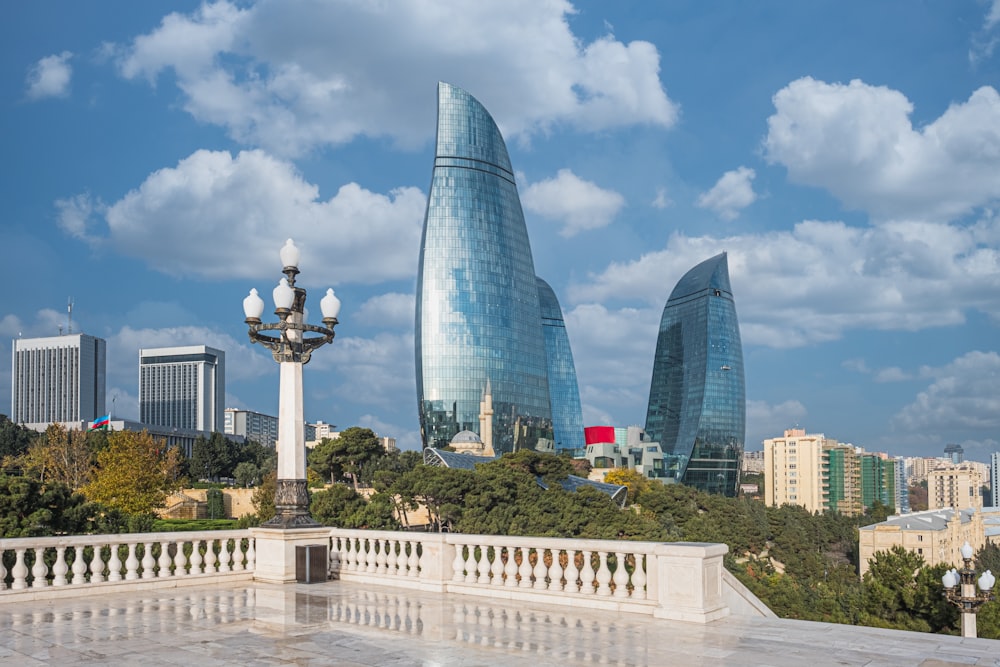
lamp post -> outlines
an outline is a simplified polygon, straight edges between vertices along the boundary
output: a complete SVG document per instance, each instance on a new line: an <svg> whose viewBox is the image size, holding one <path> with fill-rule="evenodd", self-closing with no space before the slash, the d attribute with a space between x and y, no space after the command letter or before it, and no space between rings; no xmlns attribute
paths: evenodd
<svg viewBox="0 0 1000 667"><path fill-rule="evenodd" d="M261 320L265 304L254 288L243 302L249 339L271 350L273 358L280 366L278 439L277 448L277 486L275 494L276 515L262 526L270 528L305 528L318 526L309 514L309 500L306 481L306 470L302 370L314 350L333 341L341 302L330 288L320 302L323 326L311 325L304 322L306 290L295 286L300 252L289 238L280 252L284 276L272 292L278 322L264 324Z"/></svg>
<svg viewBox="0 0 1000 667"><path fill-rule="evenodd" d="M960 550L964 563L962 570L951 569L942 576L942 582L944 586L946 599L957 607L961 613L962 637L977 637L976 620L976 615L980 607L987 602L993 599L992 589L995 583L995 576L987 569L976 581L976 573L971 564L974 552L970 544L966 541ZM977 582L979 591L975 590Z"/></svg>

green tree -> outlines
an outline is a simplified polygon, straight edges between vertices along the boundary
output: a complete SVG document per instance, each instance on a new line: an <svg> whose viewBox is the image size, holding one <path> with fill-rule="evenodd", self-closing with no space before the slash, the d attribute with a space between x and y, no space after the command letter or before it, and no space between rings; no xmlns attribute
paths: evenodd
<svg viewBox="0 0 1000 667"><path fill-rule="evenodd" d="M245 488L249 488L259 484L262 478L261 472L257 465L249 461L242 461L235 466L233 477L235 478L237 486Z"/></svg>
<svg viewBox="0 0 1000 667"><path fill-rule="evenodd" d="M88 521L98 510L91 505L86 512L77 511L86 503L84 496L73 492L64 484L57 482L43 483L33 477L0 475L0 537L28 537L83 532Z"/></svg>
<svg viewBox="0 0 1000 667"><path fill-rule="evenodd" d="M59 482L75 490L82 488L89 480L91 470L95 460L88 433L75 430L68 431L60 424L51 424L41 437L35 438L26 453L19 457L23 473L39 478L40 482L53 481Z"/></svg>
<svg viewBox="0 0 1000 667"><path fill-rule="evenodd" d="M108 447L97 454L97 464L90 481L81 491L88 499L133 515L151 513L154 509L162 507L167 495L182 486L177 471L181 455L176 448L167 449L165 442L155 438L146 431L121 431L110 434Z"/></svg>
<svg viewBox="0 0 1000 667"><path fill-rule="evenodd" d="M348 525L348 518L363 508L366 503L365 499L355 490L343 484L335 484L327 489L311 493L310 513L317 522L327 526L354 527Z"/></svg>
<svg viewBox="0 0 1000 667"><path fill-rule="evenodd" d="M234 444L221 433L213 432L208 439L200 435L196 438L192 448L192 454L189 463L189 471L194 479L201 480L219 481L220 477L230 476L235 465Z"/></svg>
<svg viewBox="0 0 1000 667"><path fill-rule="evenodd" d="M914 615L919 595L917 581L917 576L924 564L923 557L896 544L888 551L876 552L870 561L868 570L863 577L863 607L866 615L863 619L865 624L926 632L931 630L929 622Z"/></svg>
<svg viewBox="0 0 1000 667"><path fill-rule="evenodd" d="M320 475L334 483L342 479L350 479L356 491L359 486L359 476L362 469L367 463L381 455L384 451L378 438L369 428L351 427L341 432L339 437L334 439L323 439L310 453L308 457L309 466Z"/></svg>
<svg viewBox="0 0 1000 667"><path fill-rule="evenodd" d="M263 477L260 486L257 487L251 497L251 501L256 511L256 515L258 522L262 524L274 517L276 513L275 501L275 497L277 485L277 470L270 472Z"/></svg>
<svg viewBox="0 0 1000 667"><path fill-rule="evenodd" d="M221 519L226 518L224 499L221 489L216 488L212 488L207 490L206 495L207 513L209 519Z"/></svg>
<svg viewBox="0 0 1000 667"><path fill-rule="evenodd" d="M7 415L0 414L0 458L9 457L16 457L22 455L27 451L33 439L39 436L37 433L11 421Z"/></svg>

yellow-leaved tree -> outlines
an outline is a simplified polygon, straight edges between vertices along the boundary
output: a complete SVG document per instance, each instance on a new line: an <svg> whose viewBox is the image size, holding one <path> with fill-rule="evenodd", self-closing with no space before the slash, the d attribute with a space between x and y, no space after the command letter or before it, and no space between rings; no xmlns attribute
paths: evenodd
<svg viewBox="0 0 1000 667"><path fill-rule="evenodd" d="M616 484L626 486L628 490L628 505L634 503L638 494L651 483L639 473L633 470L626 468L615 468L606 474L603 481L609 484Z"/></svg>
<svg viewBox="0 0 1000 667"><path fill-rule="evenodd" d="M146 431L119 431L108 434L108 446L97 454L97 465L92 473L91 481L81 489L86 498L130 514L149 514L155 509L163 507L167 495L181 487L179 476L180 452L175 448L168 449L165 442L155 438Z"/></svg>
<svg viewBox="0 0 1000 667"><path fill-rule="evenodd" d="M77 430L69 430L57 423L49 426L43 437L36 438L26 453L19 460L23 470L43 483L50 481L56 481L64 484L74 491L85 485L89 479L94 461L94 457L88 433Z"/></svg>

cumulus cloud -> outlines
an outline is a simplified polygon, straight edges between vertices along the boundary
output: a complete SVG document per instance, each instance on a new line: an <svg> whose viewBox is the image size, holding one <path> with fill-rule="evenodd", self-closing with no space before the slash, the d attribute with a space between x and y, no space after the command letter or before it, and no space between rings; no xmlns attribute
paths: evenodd
<svg viewBox="0 0 1000 667"><path fill-rule="evenodd" d="M969 53L969 60L974 65L992 56L999 39L995 31L1000 22L1000 0L989 0L986 14L982 28L972 35Z"/></svg>
<svg viewBox="0 0 1000 667"><path fill-rule="evenodd" d="M875 382L882 383L900 382L912 379L912 375L911 375L899 367L886 367L876 372L874 378Z"/></svg>
<svg viewBox="0 0 1000 667"><path fill-rule="evenodd" d="M72 68L69 62L73 54L68 51L64 52L42 58L29 69L26 80L26 97L30 100L36 100L53 97L68 97L72 74Z"/></svg>
<svg viewBox="0 0 1000 667"><path fill-rule="evenodd" d="M768 119L768 133L764 140L765 158L771 163L785 166L793 182L825 188L849 207L869 212L877 221L905 219L940 221L954 218L1000 199L1000 181L994 177L1000 167L1000 96L994 88L985 86L973 92L967 101L952 104L940 117L923 127L913 127L910 117L914 107L901 92L882 86L873 86L856 79L847 84L828 83L805 77L789 84L774 96L775 113Z"/></svg>
<svg viewBox="0 0 1000 667"><path fill-rule="evenodd" d="M994 436L1000 427L1000 354L994 351L972 351L941 367L923 367L920 374L932 380L931 384L917 395L914 401L900 410L892 419L893 428L899 434L916 435L940 442L953 442L964 438L981 439Z"/></svg>
<svg viewBox="0 0 1000 667"><path fill-rule="evenodd" d="M358 321L374 325L379 325L387 328L398 326L413 327L415 315L415 295L411 293L386 293L371 298L361 305L356 315Z"/></svg>
<svg viewBox="0 0 1000 667"><path fill-rule="evenodd" d="M616 263L569 286L570 301L578 304L643 301L651 311L659 313L676 281L692 266L724 250L729 250L729 267L744 344L792 347L839 339L846 331L865 329L913 331L964 322L967 309L996 314L1000 308L1000 251L981 245L977 229L936 223L891 223L872 228L855 228L840 222L803 221L787 231L721 237L672 235L665 249L647 253L634 260Z"/></svg>
<svg viewBox="0 0 1000 667"><path fill-rule="evenodd" d="M414 338L412 333L396 334L381 332L370 338L338 336L335 344L321 355L315 355L309 369L329 370L336 369L336 373L330 374L327 379L328 384L324 387L321 380L314 379L310 383L321 396L331 396L378 408L397 410L403 402L415 404Z"/></svg>
<svg viewBox="0 0 1000 667"><path fill-rule="evenodd" d="M107 237L96 236L88 219L95 209L86 197L75 197L59 202L61 228L95 243L105 243L124 255L141 259L155 269L169 274L221 279L273 276L277 253L286 238L299 239L306 279L321 284L347 282L373 283L415 275L417 258L412 248L418 247L426 197L415 187L398 188L385 195L371 192L352 182L341 187L334 197L321 201L317 186L306 182L294 166L258 150L236 154L199 150L173 167L158 170L120 200L102 209Z"/></svg>
<svg viewBox="0 0 1000 667"><path fill-rule="evenodd" d="M752 182L756 175L755 170L742 166L735 170L725 172L715 185L710 190L697 197L696 206L711 210L724 220L730 221L737 218L740 211L754 202L757 198L757 194L753 191Z"/></svg>
<svg viewBox="0 0 1000 667"><path fill-rule="evenodd" d="M431 3L409 0L390 3L261 2L244 7L225 1L204 4L191 14L171 13L158 27L121 48L118 66L122 76L156 82L161 71L174 71L185 109L199 120L224 126L234 139L292 156L317 146L342 144L358 136L389 137L402 145L415 146L430 138L434 124L434 86L439 79L466 87L492 111L509 137L527 137L560 124L591 131L640 123L669 127L677 120L678 108L666 95L659 78L659 53L650 42L622 43L609 34L588 43L574 35L566 18L576 10L565 0L508 0L470 3L459 0Z"/></svg>
<svg viewBox="0 0 1000 667"><path fill-rule="evenodd" d="M375 415L365 414L358 418L358 426L369 428L380 436L386 435L396 438L396 447L401 450L419 451L423 448L419 431L414 430L410 427L387 422Z"/></svg>
<svg viewBox="0 0 1000 667"><path fill-rule="evenodd" d="M799 400L789 399L777 404L771 404L765 401L757 400L746 400L746 449L756 449L762 444L764 439L780 436L787 429L795 427L804 422L807 416L807 409Z"/></svg>
<svg viewBox="0 0 1000 667"><path fill-rule="evenodd" d="M594 183L579 178L569 169L560 169L554 178L530 184L521 194L521 201L526 209L543 216L564 223L560 233L564 237L571 237L582 231L606 227L625 204L624 197L615 191L603 189Z"/></svg>

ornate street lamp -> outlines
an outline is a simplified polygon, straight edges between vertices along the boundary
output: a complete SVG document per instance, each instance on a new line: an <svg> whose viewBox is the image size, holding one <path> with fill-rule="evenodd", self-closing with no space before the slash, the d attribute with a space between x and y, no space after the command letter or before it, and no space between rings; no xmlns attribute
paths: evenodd
<svg viewBox="0 0 1000 667"><path fill-rule="evenodd" d="M306 290L295 286L300 252L289 238L280 253L284 276L272 292L278 323L261 323L264 304L256 289L251 289L243 304L250 340L270 349L274 360L280 364L278 441L277 446L278 471L275 497L276 515L262 526L270 528L314 527L318 525L309 514L309 500L307 488L302 375L302 368L310 359L312 351L333 341L341 302L330 288L320 302L323 326L311 325L304 322Z"/></svg>
<svg viewBox="0 0 1000 667"><path fill-rule="evenodd" d="M970 544L966 541L961 549L961 554L965 564L961 570L951 569L942 576L946 599L961 610L962 637L977 637L976 620L976 614L982 605L993 599L992 590L996 580L990 570L986 570L978 579L979 592L976 591L976 573L971 564L974 552Z"/></svg>

